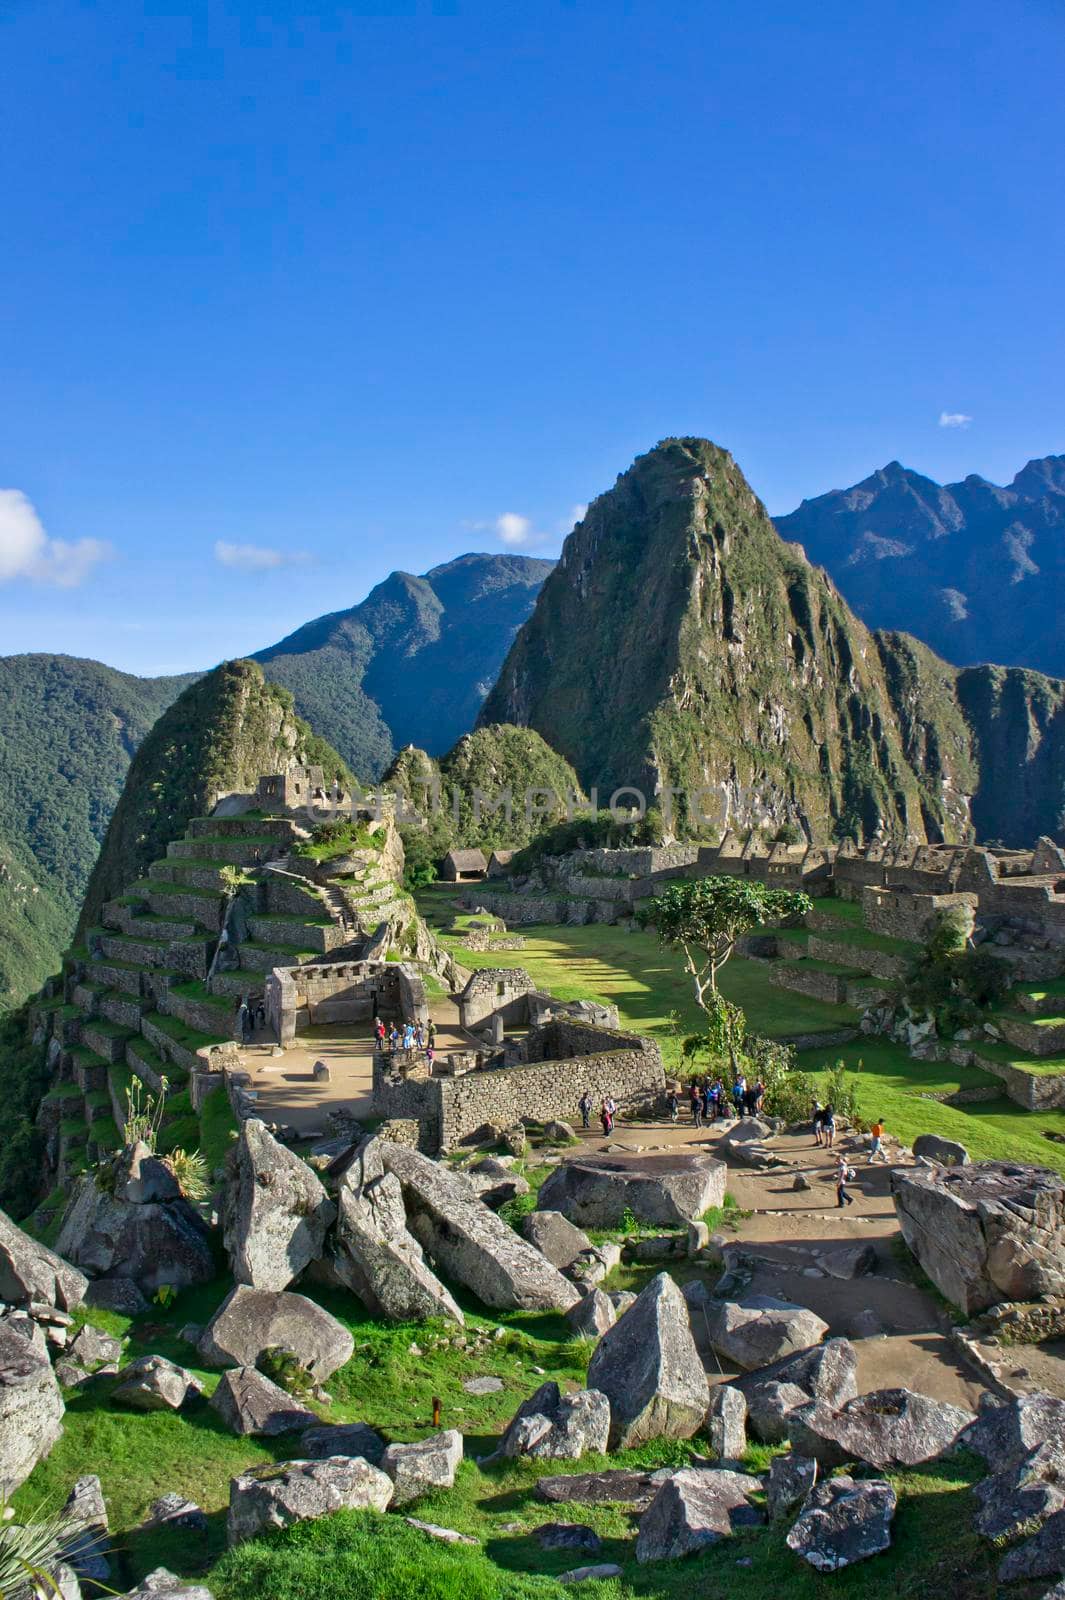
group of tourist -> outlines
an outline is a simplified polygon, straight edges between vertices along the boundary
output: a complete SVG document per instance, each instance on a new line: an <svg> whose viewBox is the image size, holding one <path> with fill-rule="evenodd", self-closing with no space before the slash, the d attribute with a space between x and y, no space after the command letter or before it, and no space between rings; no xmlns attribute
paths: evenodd
<svg viewBox="0 0 1065 1600"><path fill-rule="evenodd" d="M764 1107L766 1087L761 1078L750 1083L742 1073L728 1091L720 1077L711 1080L708 1076L702 1083L694 1079L689 1087L688 1096L689 1108L693 1126L698 1127L734 1115L739 1118L758 1116ZM680 1110L679 1095L671 1089L668 1100L670 1119L674 1122L678 1121Z"/></svg>
<svg viewBox="0 0 1065 1600"><path fill-rule="evenodd" d="M394 1057L401 1053L406 1061L410 1062L415 1053L424 1053L430 1074L434 1064L436 1045L436 1024L431 1018L425 1028L420 1021L405 1021L401 1027L394 1021L388 1025L379 1017L375 1020L374 1031L376 1052Z"/></svg>
<svg viewBox="0 0 1065 1600"><path fill-rule="evenodd" d="M241 1043L246 1045L250 1042L256 1027L265 1028L267 1017L264 1003L260 1000L256 1006L248 997L242 995L237 1011L237 1032Z"/></svg>
<svg viewBox="0 0 1065 1600"><path fill-rule="evenodd" d="M600 1101L599 1118L604 1135L609 1136L613 1131L618 1108L612 1096L608 1094ZM588 1130L591 1125L591 1118L595 1103L586 1089L578 1103L583 1129Z"/></svg>

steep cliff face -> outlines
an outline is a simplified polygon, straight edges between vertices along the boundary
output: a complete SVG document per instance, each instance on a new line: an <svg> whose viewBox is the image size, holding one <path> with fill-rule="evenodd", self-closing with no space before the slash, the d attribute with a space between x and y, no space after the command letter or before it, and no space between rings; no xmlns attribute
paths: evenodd
<svg viewBox="0 0 1065 1600"><path fill-rule="evenodd" d="M90 880L78 929L94 925L104 901L124 891L154 860L165 855L169 841L182 835L191 817L208 815L223 794L252 790L261 774L282 770L293 758L324 765L328 777L339 773L348 784L352 778L340 756L295 715L289 692L265 681L259 665L242 659L224 664L188 688L160 718L137 751Z"/></svg>
<svg viewBox="0 0 1065 1600"><path fill-rule="evenodd" d="M599 786L601 801L617 786L632 784L649 794L667 784L697 794L708 830L798 822L813 836L899 834L955 838L969 826L964 740L945 737L928 767L914 768L892 697L884 660L873 637L852 615L825 575L782 541L731 456L704 440L669 440L641 458L596 502L570 538L482 713L482 719L528 722L572 762L586 787Z"/></svg>
<svg viewBox="0 0 1065 1600"><path fill-rule="evenodd" d="M1009 844L1030 843L1042 833L1065 842L1065 683L1025 669L984 666L961 670L957 680L958 699L971 726L980 779L973 802L973 821L979 839L1000 839Z"/></svg>
<svg viewBox="0 0 1065 1600"><path fill-rule="evenodd" d="M872 635L850 610L826 574L780 538L731 456L705 440L668 440L636 462L592 507L570 538L482 711L482 721L526 722L572 762L586 788L598 787L602 803L614 788L632 784L650 796L668 786L699 796L696 821L706 831L798 823L812 839L888 836L950 841L972 836L974 796L980 816L996 815L996 835L1018 841L1060 827L1060 798L1054 802L1054 705L1062 686L1043 679L1014 689L1045 732L1027 744L1033 803L1010 818L1008 798L991 799L991 786L1003 780L1009 710L980 710L980 676L962 691L957 671L906 634Z"/></svg>

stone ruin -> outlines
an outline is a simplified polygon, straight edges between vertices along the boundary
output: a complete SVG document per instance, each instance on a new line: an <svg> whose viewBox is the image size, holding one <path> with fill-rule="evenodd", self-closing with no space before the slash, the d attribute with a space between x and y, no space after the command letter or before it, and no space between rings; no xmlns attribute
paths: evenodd
<svg viewBox="0 0 1065 1600"><path fill-rule="evenodd" d="M902 1237L924 1271L949 1301L970 1315L1004 1301L1032 1301L1044 1295L1065 1295L1065 1177L1048 1169L1002 1162L982 1162L948 1168L936 1165L898 1169L892 1172L892 1192Z"/></svg>

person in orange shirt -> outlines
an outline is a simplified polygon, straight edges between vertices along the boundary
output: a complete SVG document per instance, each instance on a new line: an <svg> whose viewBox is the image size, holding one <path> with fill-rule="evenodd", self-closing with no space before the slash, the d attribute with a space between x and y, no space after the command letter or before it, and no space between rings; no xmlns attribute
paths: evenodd
<svg viewBox="0 0 1065 1600"><path fill-rule="evenodd" d="M886 1155L883 1149L882 1141L884 1132L884 1123L882 1117L878 1117L871 1127L871 1144L868 1158L870 1165L876 1158L886 1161Z"/></svg>

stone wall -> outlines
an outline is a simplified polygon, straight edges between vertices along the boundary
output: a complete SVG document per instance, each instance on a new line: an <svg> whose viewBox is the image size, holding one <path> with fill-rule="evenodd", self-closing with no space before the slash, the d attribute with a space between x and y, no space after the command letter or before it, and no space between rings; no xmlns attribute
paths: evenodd
<svg viewBox="0 0 1065 1600"><path fill-rule="evenodd" d="M978 901L976 894L963 892L933 894L867 885L862 892L861 901L864 924L870 931L923 944L934 930L939 918L948 911L959 910L964 913L970 930L974 922Z"/></svg>
<svg viewBox="0 0 1065 1600"><path fill-rule="evenodd" d="M413 968L399 962L361 961L310 964L289 968L275 968L266 978L265 999L268 1021L282 1045L292 1042L302 1028L319 1024L368 1022L377 1015L388 1021L428 1021L428 1006L422 981Z"/></svg>
<svg viewBox="0 0 1065 1600"><path fill-rule="evenodd" d="M473 1031L498 1014L505 1028L523 1025L528 1019L527 995L535 988L531 978L523 968L485 968L473 973L459 999L460 1023L465 1030Z"/></svg>
<svg viewBox="0 0 1065 1600"><path fill-rule="evenodd" d="M847 980L845 975L826 972L803 961L793 962L784 961L771 966L769 975L770 981L774 986L824 1002L834 1004L845 1004Z"/></svg>

